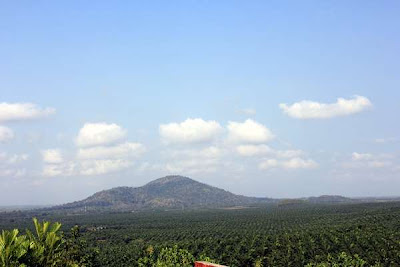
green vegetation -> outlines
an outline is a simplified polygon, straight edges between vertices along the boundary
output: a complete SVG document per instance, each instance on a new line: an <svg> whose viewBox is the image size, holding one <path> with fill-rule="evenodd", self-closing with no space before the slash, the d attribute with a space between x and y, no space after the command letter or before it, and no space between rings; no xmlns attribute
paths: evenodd
<svg viewBox="0 0 400 267"><path fill-rule="evenodd" d="M157 256L154 252L154 248L151 246L146 249L146 255L138 260L138 266L143 267L176 267L174 266L190 267L194 266L195 258L188 250L178 248L175 244L175 246L171 248L162 248L159 254ZM204 261L215 262L209 258L204 256L200 256L197 260Z"/></svg>
<svg viewBox="0 0 400 267"><path fill-rule="evenodd" d="M230 266L298 266L322 267L331 266L400 266L400 202L395 202L388 203L354 204L322 204L268 205L254 208L230 210L225 209L157 212L113 213L72 215L68 216L63 215L41 214L42 220L61 221L63 225L60 230L58 224L47 226L46 236L50 236L48 241L33 228L34 235L20 235L11 229L29 227L32 214L19 212L0 214L0 229L12 230L3 233L2 240L7 240L8 247L14 247L8 252L1 252L2 262L21 262L29 266L45 266L43 265L28 265L27 259L37 262L62 260L77 266L192 266L194 260L210 260L206 255L218 263ZM42 250L44 254L27 252L26 241L38 243L31 249ZM49 251L58 251L55 255ZM51 232L57 233L50 237ZM40 229L45 227L40 223ZM61 234L61 229L67 233ZM80 230L75 225L80 225Z"/></svg>
<svg viewBox="0 0 400 267"><path fill-rule="evenodd" d="M85 247L82 247L77 241L76 236L69 240L64 239L60 231L61 223L55 223L51 224L46 221L41 223L35 218L33 219L35 232L33 233L27 229L26 235L19 235L19 230L15 229L8 231L3 230L0 239L0 266L5 267L15 267L34 266L38 267L59 266L75 267L80 266L91 266L94 261L94 257L89 256L93 254ZM73 231L77 231L74 227Z"/></svg>

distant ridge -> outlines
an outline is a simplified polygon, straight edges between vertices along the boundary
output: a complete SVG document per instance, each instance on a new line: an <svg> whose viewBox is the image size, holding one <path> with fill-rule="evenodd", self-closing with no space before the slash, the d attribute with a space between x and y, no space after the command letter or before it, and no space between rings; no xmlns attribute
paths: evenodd
<svg viewBox="0 0 400 267"><path fill-rule="evenodd" d="M321 195L323 196L315 197L310 197L306 199L311 203L342 203L355 201L353 199L337 195Z"/></svg>
<svg viewBox="0 0 400 267"><path fill-rule="evenodd" d="M204 208L232 207L235 206L245 206L257 204L274 202L274 199L249 197L234 194L225 190L205 184L183 176L166 176L150 182L141 187L118 187L98 192L83 200L74 202L59 206L53 207L52 210L69 211L73 212L86 211L132 211L154 209L181 209Z"/></svg>
<svg viewBox="0 0 400 267"><path fill-rule="evenodd" d="M280 199L249 197L235 194L222 189L199 182L187 177L176 175L171 176L166 176L152 181L141 187L118 187L98 192L83 200L70 203L45 209L44 210L65 213L100 212L120 212L150 210L194 209L203 208L241 208L263 204L276 204L280 206L310 204L332 204L355 203L377 202L400 201L400 198L349 198L337 195L324 195L316 197L285 199Z"/></svg>

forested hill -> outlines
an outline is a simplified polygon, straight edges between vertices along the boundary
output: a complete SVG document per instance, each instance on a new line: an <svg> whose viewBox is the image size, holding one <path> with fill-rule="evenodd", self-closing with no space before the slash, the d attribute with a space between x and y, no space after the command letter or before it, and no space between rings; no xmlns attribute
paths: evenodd
<svg viewBox="0 0 400 267"><path fill-rule="evenodd" d="M244 206L262 203L267 203L274 202L274 199L249 197L234 194L230 192L198 182L187 177L179 176L167 176L153 181L141 187L134 188L132 187L119 187L99 192L83 200L51 208L55 210L76 212L85 211L131 211L151 209L176 209L199 208L210 208L225 207Z"/></svg>
<svg viewBox="0 0 400 267"><path fill-rule="evenodd" d="M51 211L76 213L97 211L129 211L152 210L211 208L235 207L242 206L246 207L257 204L275 203L279 205L307 204L330 204L395 201L399 198L359 198L355 199L332 195L294 199L279 199L250 197L234 194L225 190L201 183L187 177L179 176L167 176L155 180L141 187L118 187L98 192L86 199L46 209L46 210Z"/></svg>

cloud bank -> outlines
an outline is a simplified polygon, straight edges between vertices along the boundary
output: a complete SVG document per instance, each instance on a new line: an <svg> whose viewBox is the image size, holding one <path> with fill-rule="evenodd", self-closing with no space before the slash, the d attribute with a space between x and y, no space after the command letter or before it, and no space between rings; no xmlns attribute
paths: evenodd
<svg viewBox="0 0 400 267"><path fill-rule="evenodd" d="M48 116L55 113L55 108L41 108L36 105L32 103L8 103L4 102L0 104L0 122L12 121L25 120L35 119Z"/></svg>
<svg viewBox="0 0 400 267"><path fill-rule="evenodd" d="M134 165L134 160L140 157L146 150L145 146L140 143L128 142L124 140L128 132L120 126L114 123L108 123L102 122L100 123L85 123L79 131L76 140L77 150L75 156L65 161L59 149L50 149L42 151L43 163L44 163L42 175L51 177L58 176L90 176L107 174L117 172L128 168Z"/></svg>
<svg viewBox="0 0 400 267"><path fill-rule="evenodd" d="M227 127L229 134L228 139L233 142L240 143L262 143L267 142L273 139L275 137L272 133L268 128L261 124L248 118L245 122L234 122L230 121Z"/></svg>
<svg viewBox="0 0 400 267"><path fill-rule="evenodd" d="M87 148L83 148L79 149L78 154L78 159L98 159L125 158L138 157L145 152L145 147L139 143L135 143L128 142L120 144L113 146L100 146Z"/></svg>
<svg viewBox="0 0 400 267"><path fill-rule="evenodd" d="M93 146L100 145L106 145L114 143L123 139L126 135L126 131L118 125L113 123L109 124L107 123L101 122L99 123L85 123L83 127L80 130L77 137L76 142L78 146L83 147Z"/></svg>
<svg viewBox="0 0 400 267"><path fill-rule="evenodd" d="M40 153L42 154L43 162L52 164L56 164L61 163L64 161L60 150L58 149L46 149L48 150L44 150Z"/></svg>
<svg viewBox="0 0 400 267"><path fill-rule="evenodd" d="M288 160L268 159L263 160L259 165L259 168L263 170L274 168L295 169L313 169L317 167L318 167L318 165L314 160L308 159L304 159L297 157Z"/></svg>
<svg viewBox="0 0 400 267"><path fill-rule="evenodd" d="M206 121L200 118L193 119L189 118L184 121L180 123L176 123L162 124L159 127L159 132L164 142L168 143L183 144L198 143L207 142L213 140L221 132L222 128L218 122L214 121Z"/></svg>
<svg viewBox="0 0 400 267"><path fill-rule="evenodd" d="M372 104L368 98L361 96L356 96L351 99L338 98L335 103L328 104L305 100L289 105L283 103L278 106L289 116L293 118L300 119L318 119L331 118L340 116L344 116L353 114L358 113L372 106Z"/></svg>

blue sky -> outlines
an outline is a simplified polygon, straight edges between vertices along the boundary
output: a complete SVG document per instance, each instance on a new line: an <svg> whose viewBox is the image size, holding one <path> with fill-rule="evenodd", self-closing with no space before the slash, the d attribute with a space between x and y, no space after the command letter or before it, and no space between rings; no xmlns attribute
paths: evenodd
<svg viewBox="0 0 400 267"><path fill-rule="evenodd" d="M400 111L399 45L400 41L399 1L217 1L87 2L75 1L7 2L3 1L0 10L0 186L6 189L0 196L0 204L52 204L80 199L99 190L122 185L139 186L153 179L169 174L180 174L242 194L258 196L293 197L326 194L341 194L349 196L399 195L400 175L398 115ZM342 98L345 102L337 104L337 98ZM285 102L287 109L280 107Z"/></svg>

